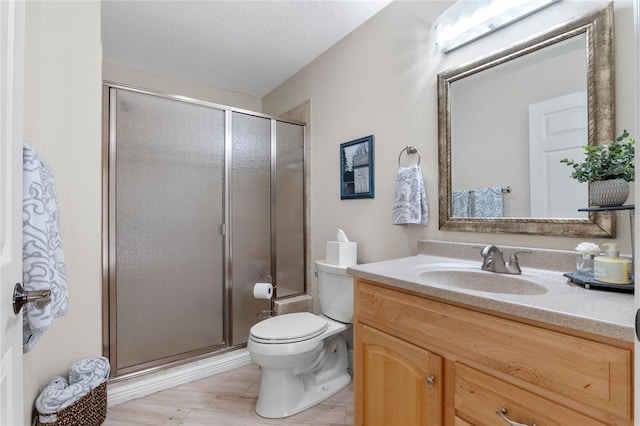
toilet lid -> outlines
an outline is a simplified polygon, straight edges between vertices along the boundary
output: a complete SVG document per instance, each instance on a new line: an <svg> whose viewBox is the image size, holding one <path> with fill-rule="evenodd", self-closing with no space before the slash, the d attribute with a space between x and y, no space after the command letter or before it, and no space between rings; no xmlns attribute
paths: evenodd
<svg viewBox="0 0 640 426"><path fill-rule="evenodd" d="M265 343L292 343L310 339L321 334L327 329L328 325L327 321L313 314L305 312L280 315L260 322L252 327L250 331L251 337L254 341Z"/></svg>

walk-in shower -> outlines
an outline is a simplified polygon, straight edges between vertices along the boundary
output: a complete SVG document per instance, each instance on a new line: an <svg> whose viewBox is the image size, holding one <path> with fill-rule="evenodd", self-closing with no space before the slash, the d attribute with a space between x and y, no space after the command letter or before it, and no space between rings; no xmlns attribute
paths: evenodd
<svg viewBox="0 0 640 426"><path fill-rule="evenodd" d="M272 279L278 299L305 292L304 182L305 124L203 102L105 83L104 90L104 314L104 353L110 358L115 377L141 371L246 344L250 327L258 321L256 313L271 310L271 301L253 298L253 283Z"/></svg>

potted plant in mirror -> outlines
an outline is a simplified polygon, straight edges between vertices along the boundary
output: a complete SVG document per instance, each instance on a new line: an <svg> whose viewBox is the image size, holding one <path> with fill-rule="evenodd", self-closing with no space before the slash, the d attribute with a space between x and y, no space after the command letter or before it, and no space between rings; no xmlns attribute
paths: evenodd
<svg viewBox="0 0 640 426"><path fill-rule="evenodd" d="M564 158L560 161L574 168L570 177L582 182L589 182L589 195L592 205L604 207L620 206L627 200L629 193L629 182L634 181L635 177L634 159L635 155L634 138L630 136L627 130L623 130L610 145L589 145L583 146L586 155L582 162L578 162Z"/></svg>

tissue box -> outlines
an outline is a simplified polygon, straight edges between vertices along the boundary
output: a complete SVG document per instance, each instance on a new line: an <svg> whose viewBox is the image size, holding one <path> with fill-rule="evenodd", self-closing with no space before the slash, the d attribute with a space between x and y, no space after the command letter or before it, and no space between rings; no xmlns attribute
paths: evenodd
<svg viewBox="0 0 640 426"><path fill-rule="evenodd" d="M328 241L326 248L326 263L342 266L348 266L357 264L357 242Z"/></svg>

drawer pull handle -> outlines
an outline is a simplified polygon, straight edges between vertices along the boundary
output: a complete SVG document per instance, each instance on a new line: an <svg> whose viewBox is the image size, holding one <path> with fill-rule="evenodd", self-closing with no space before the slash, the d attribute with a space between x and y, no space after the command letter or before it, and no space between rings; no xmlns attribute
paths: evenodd
<svg viewBox="0 0 640 426"><path fill-rule="evenodd" d="M496 414L497 414L503 418L509 425L514 426L530 426L528 425L524 424L515 422L506 417L507 412L506 408L503 407L498 410ZM531 426L537 426L534 422Z"/></svg>
<svg viewBox="0 0 640 426"><path fill-rule="evenodd" d="M434 376L430 376L426 378L426 381L428 389L432 389L435 382L435 378Z"/></svg>

